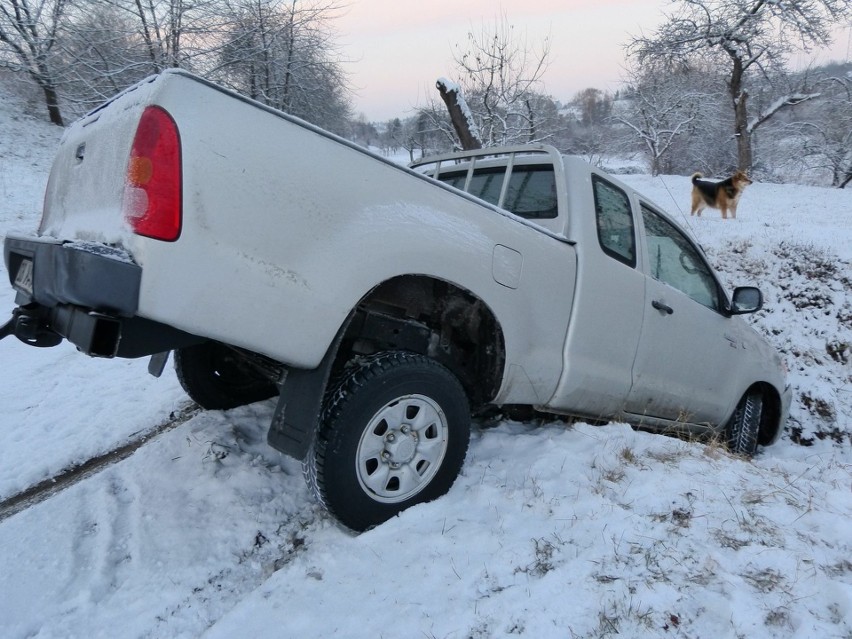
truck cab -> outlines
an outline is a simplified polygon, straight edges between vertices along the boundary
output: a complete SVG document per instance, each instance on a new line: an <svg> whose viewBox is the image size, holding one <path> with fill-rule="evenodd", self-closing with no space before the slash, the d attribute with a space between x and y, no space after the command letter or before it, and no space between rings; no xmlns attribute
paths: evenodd
<svg viewBox="0 0 852 639"><path fill-rule="evenodd" d="M759 289L741 286L729 297L698 243L650 200L580 158L565 156L546 144L490 149L441 155L414 163L412 168L499 207L568 241L576 253L576 274L563 351L563 369L555 391L538 409L594 419L612 415L650 428L679 431L710 430L733 414L751 379L760 378L759 360L748 361L741 351L757 351L783 369L780 359L737 315L754 312L763 304ZM767 382L761 443L771 443L779 433L779 417L786 411L784 394Z"/></svg>

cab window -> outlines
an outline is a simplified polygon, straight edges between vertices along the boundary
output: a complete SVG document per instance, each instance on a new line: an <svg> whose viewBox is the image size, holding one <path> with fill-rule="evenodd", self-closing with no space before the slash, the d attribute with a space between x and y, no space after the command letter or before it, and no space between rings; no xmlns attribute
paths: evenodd
<svg viewBox="0 0 852 639"><path fill-rule="evenodd" d="M510 177L503 208L515 214L528 219L549 219L556 218L558 214L555 179L553 167L548 165L514 166ZM467 192L494 205L498 204L506 171L505 167L494 167L475 171ZM463 191L467 173L463 171L440 173L439 180Z"/></svg>
<svg viewBox="0 0 852 639"><path fill-rule="evenodd" d="M629 198L623 190L593 174L593 185L596 219L599 243L604 252L611 257L631 267L636 267L636 250L634 222Z"/></svg>
<svg viewBox="0 0 852 639"><path fill-rule="evenodd" d="M712 274L709 266L699 251L685 235L666 219L644 205L641 207L647 240L650 272L652 277L669 285L685 294L695 301L716 311L721 310L721 299L718 285Z"/></svg>

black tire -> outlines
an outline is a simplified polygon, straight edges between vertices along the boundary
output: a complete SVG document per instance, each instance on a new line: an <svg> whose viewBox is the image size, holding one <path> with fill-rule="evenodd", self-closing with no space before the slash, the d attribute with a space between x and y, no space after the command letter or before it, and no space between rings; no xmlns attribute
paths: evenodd
<svg viewBox="0 0 852 639"><path fill-rule="evenodd" d="M726 429L727 445L730 452L734 454L750 457L754 455L757 449L763 408L763 397L759 391L750 391L741 399Z"/></svg>
<svg viewBox="0 0 852 639"><path fill-rule="evenodd" d="M221 410L233 408L272 397L278 392L277 386L248 364L236 351L218 342L210 341L175 351L175 368L179 382L187 394L204 409L213 410Z"/></svg>
<svg viewBox="0 0 852 639"><path fill-rule="evenodd" d="M433 500L445 494L457 478L465 459L470 437L470 411L467 397L457 378L447 369L428 357L404 352L388 352L371 357L344 375L327 395L316 438L303 464L306 481L325 508L343 524L356 531L362 531L382 523L412 505Z"/></svg>

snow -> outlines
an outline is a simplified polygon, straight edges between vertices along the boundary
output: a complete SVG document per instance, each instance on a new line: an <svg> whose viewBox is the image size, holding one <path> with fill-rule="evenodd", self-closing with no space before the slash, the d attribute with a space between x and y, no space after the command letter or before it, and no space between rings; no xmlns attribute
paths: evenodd
<svg viewBox="0 0 852 639"><path fill-rule="evenodd" d="M0 637L103 637L515 637L849 637L852 633L852 201L852 191L790 185L752 184L743 195L737 221L723 221L716 210L688 218L689 178L680 176L620 175L689 227L729 285L759 283L766 295L766 309L750 319L784 354L795 391L789 431L750 462L731 457L714 445L634 431L623 424L503 423L476 426L462 475L446 497L411 509L376 529L356 536L324 515L304 486L300 465L267 447L264 436L275 404L269 401L229 411L202 412L153 438L131 455L0 522ZM10 338L0 344L0 500L149 432L189 406L170 367L160 380L147 375L145 361L91 360L67 345L41 351ZM59 129L18 115L5 99L0 105L0 230L33 231ZM10 311L15 301L10 287L0 283L0 307Z"/></svg>

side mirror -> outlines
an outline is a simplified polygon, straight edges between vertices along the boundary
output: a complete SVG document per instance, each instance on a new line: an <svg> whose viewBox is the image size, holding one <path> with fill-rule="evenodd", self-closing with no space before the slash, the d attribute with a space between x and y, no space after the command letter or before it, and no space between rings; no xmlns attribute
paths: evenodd
<svg viewBox="0 0 852 639"><path fill-rule="evenodd" d="M747 287L738 287L734 289L732 300L731 314L735 315L753 313L761 309L763 304L763 300L761 290L755 287L745 286Z"/></svg>

